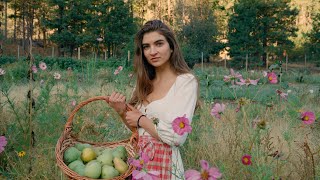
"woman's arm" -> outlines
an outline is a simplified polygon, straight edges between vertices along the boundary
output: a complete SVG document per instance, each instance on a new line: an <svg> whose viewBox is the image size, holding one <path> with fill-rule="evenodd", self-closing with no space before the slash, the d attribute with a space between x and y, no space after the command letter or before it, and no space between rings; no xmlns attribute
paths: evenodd
<svg viewBox="0 0 320 180"><path fill-rule="evenodd" d="M164 104L165 107L164 112L159 112L158 116L159 122L157 128L158 135L161 140L165 143L172 146L178 146L182 145L185 141L188 133L182 134L184 135L179 135L175 133L172 126L172 122L178 117L182 117L184 116L189 119L189 124L191 124L196 105L198 96L198 83L196 79L193 75L189 74L185 74L180 77L179 82L176 83L176 87L174 88L173 97L171 97L167 104Z"/></svg>
<svg viewBox="0 0 320 180"><path fill-rule="evenodd" d="M126 114L127 107L126 104L126 97L120 93L116 92L113 92L109 97L109 101L108 103L110 106L112 108L118 113L121 118L121 119L126 126L132 131L134 128L135 127L131 127L127 122L125 118Z"/></svg>
<svg viewBox="0 0 320 180"><path fill-rule="evenodd" d="M139 110L128 104L128 106L131 110L132 111L127 111L126 114L125 118L130 127L142 127L146 131L153 137L159 140L161 140L160 139L154 125L153 121L148 118L142 114ZM138 122L139 120L139 124Z"/></svg>

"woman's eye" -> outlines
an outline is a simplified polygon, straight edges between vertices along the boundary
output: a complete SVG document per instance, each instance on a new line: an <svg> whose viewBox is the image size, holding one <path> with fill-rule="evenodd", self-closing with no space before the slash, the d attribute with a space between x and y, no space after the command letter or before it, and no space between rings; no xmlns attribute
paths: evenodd
<svg viewBox="0 0 320 180"><path fill-rule="evenodd" d="M158 47L162 46L163 43L158 43L156 44Z"/></svg>
<svg viewBox="0 0 320 180"><path fill-rule="evenodd" d="M143 46L143 50L147 50L149 47L150 46Z"/></svg>

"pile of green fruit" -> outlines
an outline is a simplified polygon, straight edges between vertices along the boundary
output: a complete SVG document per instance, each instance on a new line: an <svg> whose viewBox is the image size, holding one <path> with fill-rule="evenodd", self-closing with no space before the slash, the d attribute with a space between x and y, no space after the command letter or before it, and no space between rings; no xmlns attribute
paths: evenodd
<svg viewBox="0 0 320 180"><path fill-rule="evenodd" d="M76 143L74 147L69 147L64 153L63 159L66 165L72 170L81 176L85 176L90 178L99 179L99 178L104 179L111 179L115 177L119 176L123 174L127 171L129 167L127 163L128 154L124 146L118 146L114 148L94 147L89 144Z"/></svg>

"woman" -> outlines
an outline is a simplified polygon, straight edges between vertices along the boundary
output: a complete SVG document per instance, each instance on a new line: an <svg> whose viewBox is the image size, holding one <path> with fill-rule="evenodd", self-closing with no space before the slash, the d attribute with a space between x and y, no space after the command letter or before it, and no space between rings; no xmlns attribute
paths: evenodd
<svg viewBox="0 0 320 180"><path fill-rule="evenodd" d="M172 31L163 23L159 20L148 21L136 35L135 42L136 47L134 61L135 70L137 78L136 86L128 106L133 110L126 112L126 97L119 93L113 92L109 99L110 106L116 110L122 118L127 126L131 128L138 128L139 134L139 140L138 144L142 152L146 153L151 159L147 164L147 170L160 171L160 179L182 179L184 172L182 161L178 147L186 141L187 133L180 135L176 134L171 126L174 119L185 116L191 122L194 112L196 106L198 90L198 83L196 79L190 72L190 70L183 58L179 47Z"/></svg>

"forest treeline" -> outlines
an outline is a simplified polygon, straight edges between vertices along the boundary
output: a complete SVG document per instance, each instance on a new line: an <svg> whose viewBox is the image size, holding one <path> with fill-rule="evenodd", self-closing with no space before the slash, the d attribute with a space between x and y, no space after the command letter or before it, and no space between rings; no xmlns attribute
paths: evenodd
<svg viewBox="0 0 320 180"><path fill-rule="evenodd" d="M313 59L320 61L320 34L319 30L320 24L320 2L316 0L193 0L27 0L1 0L0 10L2 14L1 19L1 48L10 43L18 43L24 49L28 49L29 39L33 40L33 44L42 47L54 45L58 48L59 56L73 56L76 48L98 50L105 51L108 57L113 56L119 57L126 56L128 50L133 51L133 43L134 35L142 24L151 19L160 19L170 25L176 33L187 61L191 65L200 60L201 56L208 61L210 57L218 55L222 52L226 52L233 59L240 63L246 57L263 64L267 57L279 58L285 54L290 54L292 58L307 54Z"/></svg>

